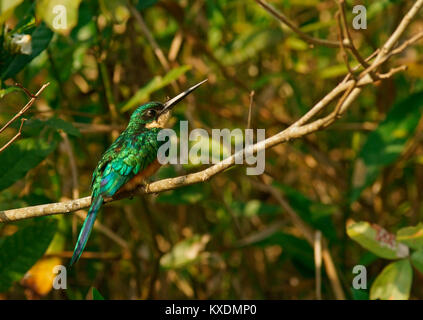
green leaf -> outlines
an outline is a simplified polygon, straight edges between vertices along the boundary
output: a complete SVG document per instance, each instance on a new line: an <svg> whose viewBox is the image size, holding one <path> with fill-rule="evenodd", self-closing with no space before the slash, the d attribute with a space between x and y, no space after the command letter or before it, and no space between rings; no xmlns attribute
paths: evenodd
<svg viewBox="0 0 423 320"><path fill-rule="evenodd" d="M58 118L51 118L46 121L46 125L47 125L57 130L62 130L66 133L77 137L81 136L81 134L79 130L73 126L73 124L62 119Z"/></svg>
<svg viewBox="0 0 423 320"><path fill-rule="evenodd" d="M0 292L4 292L16 281L20 280L24 275L42 256L48 247L57 229L57 220L53 218L38 219L27 226L21 228L11 236L4 238L0 245Z"/></svg>
<svg viewBox="0 0 423 320"><path fill-rule="evenodd" d="M127 111L140 104L147 101L152 93L164 87L172 82L191 69L191 66L183 65L168 72L164 77L158 76L154 77L147 85L137 91L134 95L121 109L122 112Z"/></svg>
<svg viewBox="0 0 423 320"><path fill-rule="evenodd" d="M373 300L377 299L386 300L408 300L412 282L413 273L411 265L408 259L404 259L391 263L383 269L381 273L377 277L371 287L370 292L370 299Z"/></svg>
<svg viewBox="0 0 423 320"><path fill-rule="evenodd" d="M157 3L158 0L139 0L136 6L137 9L141 11L151 6L152 6Z"/></svg>
<svg viewBox="0 0 423 320"><path fill-rule="evenodd" d="M4 97L6 95L12 92L16 91L20 91L21 89L17 87L12 87L14 86L10 87L9 87L5 89L0 89L0 99Z"/></svg>
<svg viewBox="0 0 423 320"><path fill-rule="evenodd" d="M361 289L357 289L351 288L351 292L352 294L353 300L369 300L369 292L367 290Z"/></svg>
<svg viewBox="0 0 423 320"><path fill-rule="evenodd" d="M162 268L169 269L176 269L185 267L188 265L197 261L210 239L210 235L206 234L201 236L199 235L195 235L180 242L175 245L171 250L171 251L162 256L160 260L160 264Z"/></svg>
<svg viewBox="0 0 423 320"><path fill-rule="evenodd" d="M92 287L92 296L93 300L104 300L104 298L95 287Z"/></svg>
<svg viewBox="0 0 423 320"><path fill-rule="evenodd" d="M401 229L397 231L397 241L401 242L405 244L414 249L423 249L423 223L420 223L416 226L406 227Z"/></svg>
<svg viewBox="0 0 423 320"><path fill-rule="evenodd" d="M69 35L70 31L77 25L78 19L78 10L81 0L38 0L36 7L36 15L38 19L42 19L52 31L59 33L63 35Z"/></svg>
<svg viewBox="0 0 423 320"><path fill-rule="evenodd" d="M42 51L46 49L53 35L53 34L44 24L40 24L39 26L35 28L31 35L32 39L31 38L32 53L29 55L23 54L19 54L13 57L9 63L5 64L0 64L1 68L0 71L1 75L1 79L7 79L14 76L26 66L32 60L39 55Z"/></svg>
<svg viewBox="0 0 423 320"><path fill-rule="evenodd" d="M56 148L57 144L55 141L49 143L46 141L41 139L27 138L14 143L1 153L0 154L0 190L7 188L20 179L24 177L29 170L35 167L51 153Z"/></svg>
<svg viewBox="0 0 423 320"><path fill-rule="evenodd" d="M348 225L347 228L347 233L350 238L359 243L363 247L380 257L388 259L397 259L407 257L409 254L409 248L405 245L396 241L395 236L379 226L374 224L372 225L367 222L362 221Z"/></svg>
<svg viewBox="0 0 423 320"><path fill-rule="evenodd" d="M423 274L423 250L419 250L412 253L411 257L411 261L414 267L418 270Z"/></svg>
<svg viewBox="0 0 423 320"><path fill-rule="evenodd" d="M395 162L403 151L407 141L414 133L421 115L423 104L423 92L418 92L395 104L389 112L385 120L380 124L376 130L370 133L360 152L355 164L352 181L352 191L350 195L350 202L357 200L363 190L374 182L383 168Z"/></svg>
<svg viewBox="0 0 423 320"><path fill-rule="evenodd" d="M0 25L3 25L3 23L13 12L13 10L24 0L0 0Z"/></svg>

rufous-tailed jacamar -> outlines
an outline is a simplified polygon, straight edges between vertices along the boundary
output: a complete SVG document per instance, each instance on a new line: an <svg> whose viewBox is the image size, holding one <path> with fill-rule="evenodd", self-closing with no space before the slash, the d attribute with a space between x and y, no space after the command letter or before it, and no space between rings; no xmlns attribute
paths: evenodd
<svg viewBox="0 0 423 320"><path fill-rule="evenodd" d="M127 127L105 152L102 157L93 173L91 185L92 192L91 199L91 205L79 235L70 264L71 267L80 257L85 247L95 221L97 214L105 199L123 191L132 191L143 182L147 178L156 172L160 165L157 159L157 152L159 148L164 142L157 139L159 132L165 125L170 116L171 109L180 101L207 80L204 80L166 102L165 103L151 102L142 105L135 110L131 116Z"/></svg>

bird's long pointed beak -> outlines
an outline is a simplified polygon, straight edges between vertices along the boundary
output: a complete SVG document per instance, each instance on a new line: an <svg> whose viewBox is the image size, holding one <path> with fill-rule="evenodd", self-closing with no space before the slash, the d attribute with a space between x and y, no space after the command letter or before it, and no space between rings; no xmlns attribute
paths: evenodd
<svg viewBox="0 0 423 320"><path fill-rule="evenodd" d="M191 87L185 91L179 94L173 98L164 103L164 107L161 113L162 113L172 108L179 102L196 89L202 84L208 80L209 79L206 79L202 81Z"/></svg>

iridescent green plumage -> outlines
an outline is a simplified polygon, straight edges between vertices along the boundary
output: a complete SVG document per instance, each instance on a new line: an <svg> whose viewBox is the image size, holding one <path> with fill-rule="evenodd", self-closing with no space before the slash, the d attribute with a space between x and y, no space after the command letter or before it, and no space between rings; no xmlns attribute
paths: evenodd
<svg viewBox="0 0 423 320"><path fill-rule="evenodd" d="M91 185L92 191L92 203L85 221L80 233L71 262L71 266L78 260L84 249L94 223L97 213L101 206L104 198L114 196L124 185L154 162L157 157L157 152L163 141L158 141L157 136L161 129L157 127L151 128L145 127L150 123L157 120L157 116L163 108L163 104L152 102L139 107L131 116L128 126L106 151L99 162L93 174Z"/></svg>
<svg viewBox="0 0 423 320"><path fill-rule="evenodd" d="M151 102L138 107L131 116L128 126L106 151L102 157L94 171L91 184L92 194L92 202L86 218L80 232L70 264L73 265L80 257L84 249L93 226L98 212L105 198L114 196L120 190L128 186L132 187L132 183L128 183L133 179L139 177L143 179L154 172L154 170L149 170L150 166L156 161L158 149L164 142L157 139L159 132L167 120L172 107L200 85L207 80L201 82L163 104L158 102ZM140 182L136 179L136 183Z"/></svg>

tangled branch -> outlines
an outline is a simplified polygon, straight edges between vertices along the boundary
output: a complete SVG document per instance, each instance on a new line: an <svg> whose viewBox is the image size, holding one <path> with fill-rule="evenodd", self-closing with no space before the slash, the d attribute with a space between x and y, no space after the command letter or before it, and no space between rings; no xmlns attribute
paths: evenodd
<svg viewBox="0 0 423 320"><path fill-rule="evenodd" d="M0 133L4 131L7 128L16 120L24 114L33 104L38 97L44 90L49 84L48 82L41 87L35 95L31 94L28 90L19 84L15 85L21 87L26 94L28 96L31 98L25 106L0 129ZM18 131L16 135L10 139L7 143L0 148L0 153L3 151L15 141L20 137L23 125L26 120L26 119L22 118L20 126Z"/></svg>
<svg viewBox="0 0 423 320"><path fill-rule="evenodd" d="M423 37L423 32L418 33L401 44L397 45L400 38L423 5L423 0L417 0L403 18L399 25L381 48L365 59L361 59L352 44L345 41L345 47L353 51L353 56L358 59L364 69L356 78L351 72L333 89L310 109L307 113L283 131L253 145L253 152L259 152L273 147L279 144L303 137L309 134L325 128L333 123L345 113L362 91L363 87L374 83L379 79L387 79L397 73L405 70L405 66L394 67L384 74L378 74L378 69L393 56L400 53ZM244 154L245 150L241 150L220 162L202 171L177 177L160 180L146 185L131 193L123 193L113 198L104 199L108 202L144 193L158 193L193 184L208 181L214 176L235 165L235 160L240 152ZM89 207L91 202L91 197L86 197L69 201L8 210L0 211L0 222L14 221L41 216L69 213L81 209ZM317 41L309 39L309 35L305 38L303 33L291 23L291 29L307 41L316 45L329 45L326 41ZM256 1L280 21L283 16L263 1ZM315 120L312 120L336 100L338 99L332 112ZM341 48L340 42L335 45L330 41L332 47ZM346 39L351 39L348 31L344 30ZM377 74L377 79L371 76L373 72ZM341 10L341 20L344 21ZM341 9L343 4L341 0Z"/></svg>

